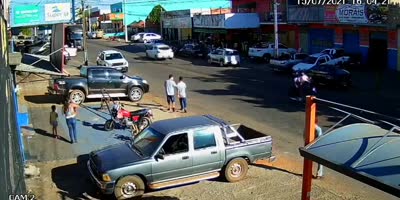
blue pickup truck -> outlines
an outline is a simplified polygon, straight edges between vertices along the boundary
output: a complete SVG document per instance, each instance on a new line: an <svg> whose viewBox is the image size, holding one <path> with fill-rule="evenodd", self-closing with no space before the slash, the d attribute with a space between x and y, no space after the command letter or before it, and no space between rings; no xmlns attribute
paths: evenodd
<svg viewBox="0 0 400 200"><path fill-rule="evenodd" d="M249 164L261 159L268 159L272 161L276 158L272 154L272 137L242 125L230 125L220 119L210 115L202 115L157 121L143 131L131 142L116 144L91 153L87 165L92 181L100 188L103 193L114 194L117 199L128 199L143 195L146 188L153 189L158 189L185 184L218 177L222 175L229 182L237 182L246 176Z"/></svg>

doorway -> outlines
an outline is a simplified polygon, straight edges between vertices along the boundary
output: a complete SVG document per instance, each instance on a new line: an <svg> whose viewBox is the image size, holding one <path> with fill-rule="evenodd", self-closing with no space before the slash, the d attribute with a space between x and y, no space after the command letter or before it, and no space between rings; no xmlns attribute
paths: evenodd
<svg viewBox="0 0 400 200"><path fill-rule="evenodd" d="M381 70L385 70L388 64L387 38L387 34L385 33L380 32L378 33L371 33L369 43L368 62L370 65L369 67L372 69Z"/></svg>

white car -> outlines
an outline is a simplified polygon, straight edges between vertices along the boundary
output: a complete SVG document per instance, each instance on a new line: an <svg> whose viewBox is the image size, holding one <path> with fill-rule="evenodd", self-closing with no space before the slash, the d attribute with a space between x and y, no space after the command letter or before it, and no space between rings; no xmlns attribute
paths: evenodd
<svg viewBox="0 0 400 200"><path fill-rule="evenodd" d="M154 44L146 50L146 56L150 58L157 59L167 59L167 58L171 59L174 57L174 53L170 47L168 45L164 44Z"/></svg>
<svg viewBox="0 0 400 200"><path fill-rule="evenodd" d="M128 62L123 55L123 54L117 51L111 50L108 50L100 52L97 58L97 65L102 66L104 66L114 68L121 71L122 72L127 72L128 70L129 64Z"/></svg>
<svg viewBox="0 0 400 200"><path fill-rule="evenodd" d="M248 55L251 58L256 58L263 59L268 63L269 63L271 58L272 58L275 53L275 45L272 43L261 43L249 48ZM292 48L288 48L288 47L282 44L279 44L278 47L278 57L279 57L283 54L292 54L296 53L296 50Z"/></svg>
<svg viewBox="0 0 400 200"><path fill-rule="evenodd" d="M152 41L153 40L160 40L162 39L161 35L159 35L155 33L144 33L142 37L141 37L139 41L144 42L142 43L147 43Z"/></svg>
<svg viewBox="0 0 400 200"><path fill-rule="evenodd" d="M221 48L217 49L208 54L207 59L208 57L208 64L217 63L222 67L228 65L232 65L239 66L240 64L240 59L239 52L233 49L225 48Z"/></svg>
<svg viewBox="0 0 400 200"><path fill-rule="evenodd" d="M331 61L331 57L327 54L318 53L310 55L308 58L307 58L301 62L293 66L292 70L295 71L305 71L309 70L315 66Z"/></svg>
<svg viewBox="0 0 400 200"><path fill-rule="evenodd" d="M140 40L143 36L145 33L141 32L142 33L137 33L131 36L131 40L132 42L136 42L140 41Z"/></svg>

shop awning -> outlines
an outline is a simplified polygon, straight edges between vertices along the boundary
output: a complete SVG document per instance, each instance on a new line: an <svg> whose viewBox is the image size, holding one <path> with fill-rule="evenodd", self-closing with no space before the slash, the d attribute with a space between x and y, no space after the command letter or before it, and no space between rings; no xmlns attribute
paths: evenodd
<svg viewBox="0 0 400 200"><path fill-rule="evenodd" d="M387 130L375 125L363 123L357 123L336 129L324 135L305 147L300 148L300 154L305 158L321 164L346 175L372 186L398 197L400 197L400 139L399 130L396 125L391 130Z"/></svg>
<svg viewBox="0 0 400 200"><path fill-rule="evenodd" d="M223 29L213 29L209 28L211 29L203 28L195 28L194 27L193 32L202 33L217 34L226 34L227 32L227 30Z"/></svg>

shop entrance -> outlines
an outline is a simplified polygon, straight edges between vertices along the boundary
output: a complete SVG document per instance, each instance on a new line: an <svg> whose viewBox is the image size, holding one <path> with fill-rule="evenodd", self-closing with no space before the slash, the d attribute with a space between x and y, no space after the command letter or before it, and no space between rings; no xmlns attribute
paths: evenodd
<svg viewBox="0 0 400 200"><path fill-rule="evenodd" d="M369 43L368 62L371 66L367 66L373 69L383 70L387 67L388 63L387 38L387 34L384 32L374 32L372 34L371 32Z"/></svg>

